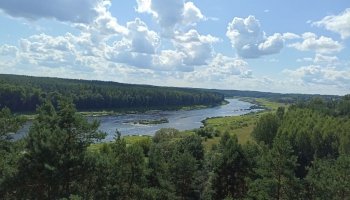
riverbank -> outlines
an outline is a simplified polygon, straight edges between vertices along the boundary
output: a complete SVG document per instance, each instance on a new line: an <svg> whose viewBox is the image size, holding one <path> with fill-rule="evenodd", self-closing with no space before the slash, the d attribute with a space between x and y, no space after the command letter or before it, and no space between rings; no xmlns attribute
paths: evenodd
<svg viewBox="0 0 350 200"><path fill-rule="evenodd" d="M187 110L185 111L192 110L196 110L201 109L210 108L218 106L227 105L229 102L226 100L223 101L217 104L204 105L182 106L172 106L144 107L126 108L122 108L110 110L92 110L78 111L78 114L79 113L86 117L96 117L105 116L116 115L133 114L137 114L149 112L160 111L168 111ZM17 112L19 113L14 113L14 114L26 117L28 119L26 120L31 120L35 119L36 115L37 115L36 112Z"/></svg>

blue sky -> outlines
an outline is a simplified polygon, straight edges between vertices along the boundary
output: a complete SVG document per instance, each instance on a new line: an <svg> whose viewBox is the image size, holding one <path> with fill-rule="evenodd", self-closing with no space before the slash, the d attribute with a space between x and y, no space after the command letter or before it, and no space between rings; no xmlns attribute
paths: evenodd
<svg viewBox="0 0 350 200"><path fill-rule="evenodd" d="M128 83L183 87L195 87L263 91L289 93L338 94L342 95L350 93L350 0L325 1L249 0L232 1L226 0L196 0L192 1L174 0L56 0L47 1L41 0L25 1L21 0L0 1L0 73L114 81Z"/></svg>

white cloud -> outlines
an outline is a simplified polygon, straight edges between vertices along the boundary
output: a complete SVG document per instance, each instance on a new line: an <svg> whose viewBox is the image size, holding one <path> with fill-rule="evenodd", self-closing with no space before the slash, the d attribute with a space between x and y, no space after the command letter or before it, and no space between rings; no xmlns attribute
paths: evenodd
<svg viewBox="0 0 350 200"><path fill-rule="evenodd" d="M156 52L156 48L158 47L160 43L160 39L158 35L153 31L148 30L148 28L146 24L142 21L136 17L135 21L127 23L128 32L125 36L125 39L128 46L128 50L132 52L151 54L153 54Z"/></svg>
<svg viewBox="0 0 350 200"><path fill-rule="evenodd" d="M282 72L301 81L306 84L331 85L342 88L349 88L350 74L349 68L348 70L344 70L338 71L333 68L326 68L316 65L311 65L309 66L304 66L294 70L292 70L286 69Z"/></svg>
<svg viewBox="0 0 350 200"><path fill-rule="evenodd" d="M317 38L317 35L314 33L310 32L306 32L302 34L302 38L305 40L311 38Z"/></svg>
<svg viewBox="0 0 350 200"><path fill-rule="evenodd" d="M194 2L186 2L184 8L183 17L182 15L182 20L181 24L185 27L189 26L193 26L196 25L196 21L197 22L205 18L205 17L201 12L193 3Z"/></svg>
<svg viewBox="0 0 350 200"><path fill-rule="evenodd" d="M1 47L0 48L0 55L5 56L16 57L19 51L19 49L17 47L13 46L11 46L6 44Z"/></svg>
<svg viewBox="0 0 350 200"><path fill-rule="evenodd" d="M210 19L205 17L197 7L191 2L184 2L184 0L137 0L138 6L135 11L142 13L145 12L153 15L154 19L157 23L164 31L164 36L171 37L173 36L174 31L177 28L182 28L196 25L197 21Z"/></svg>
<svg viewBox="0 0 350 200"><path fill-rule="evenodd" d="M105 49L104 58L108 61L116 63L122 63L142 69L149 69L159 71L173 71L190 72L194 70L194 66L207 65L207 60L211 59L214 53L212 44L221 40L210 35L204 36L199 34L194 30L190 30L188 33L176 32L173 40L172 41L176 50L163 50L159 52L154 52L159 45L159 39L155 32L148 31L142 22L138 20L132 22L133 32L128 22L129 33L136 32L133 36L137 35L139 37L125 37L120 41L115 41L112 46L106 46ZM133 44L137 44L136 46L131 45Z"/></svg>
<svg viewBox="0 0 350 200"><path fill-rule="evenodd" d="M186 55L182 52L170 50L164 50L158 55L153 56L153 64L154 68L160 71L180 71L187 72L192 71L195 69L191 66L186 66L184 63L184 58L186 58Z"/></svg>
<svg viewBox="0 0 350 200"><path fill-rule="evenodd" d="M119 25L116 18L112 16L112 15L108 10L111 5L110 1L104 1L98 4L95 8L96 14L97 12L96 18L94 18L90 24L74 23L72 26L80 30L82 35L89 41L90 45L97 46L114 36L123 35L128 34L128 31L126 27Z"/></svg>
<svg viewBox="0 0 350 200"><path fill-rule="evenodd" d="M260 31L260 23L255 17L250 15L248 18L244 19L235 17L232 22L228 24L226 36L230 38L232 45L232 47L236 49L237 53L240 57L247 58L258 58L265 55L276 54L280 52L283 47L284 40L282 36L278 33L268 37L265 36L265 33Z"/></svg>
<svg viewBox="0 0 350 200"><path fill-rule="evenodd" d="M295 39L300 38L300 36L296 34L288 32L284 33L282 37L284 38L282 39Z"/></svg>
<svg viewBox="0 0 350 200"><path fill-rule="evenodd" d="M19 45L21 46L21 50L16 57L17 69L26 69L29 67L38 69L41 68L61 68L63 67L72 72L94 72L96 68L100 68L103 64L101 58L95 55L92 56L88 55L89 56L84 55L83 49L78 48L78 41L71 38L72 34L66 34L66 36L60 36L54 37L44 34L30 36L28 39L19 39Z"/></svg>
<svg viewBox="0 0 350 200"><path fill-rule="evenodd" d="M231 58L223 55L219 53L212 61L204 71L196 71L186 74L184 78L188 81L201 82L214 82L212 83L218 82L222 83L227 81L233 77L236 79L249 78L253 78L253 72L247 68L248 63L242 60L235 58Z"/></svg>
<svg viewBox="0 0 350 200"><path fill-rule="evenodd" d="M266 9L265 11L264 9L264 12L268 12L270 11Z"/></svg>
<svg viewBox="0 0 350 200"><path fill-rule="evenodd" d="M162 28L166 29L170 29L174 28L177 24L181 23L184 10L184 4L183 0L173 0L169 1L159 0L152 0L150 9L152 10L155 18L157 22Z"/></svg>
<svg viewBox="0 0 350 200"><path fill-rule="evenodd" d="M41 34L39 35L35 35L30 37L30 38L35 40L44 42L42 48L48 50L53 49L51 50L66 51L71 51L74 49L74 45L71 44L67 39L62 36L55 37L49 36L45 34Z"/></svg>
<svg viewBox="0 0 350 200"><path fill-rule="evenodd" d="M184 64L189 65L187 66L192 66L207 65L206 61L212 57L214 53L213 47L212 44L221 41L219 38L214 37L210 35L205 36L203 35L199 35L197 31L193 29L192 29L186 33L179 32L175 32L175 36L173 40L172 41L175 47L178 51L183 52L186 56L184 59Z"/></svg>
<svg viewBox="0 0 350 200"><path fill-rule="evenodd" d="M317 38L316 34L308 32L309 33L304 33L302 36L304 40L302 43L299 42L288 45L288 47L293 47L301 51L314 51L318 53L324 53L326 54L333 53L341 51L344 47L344 46L337 41L335 41L331 38L326 37L322 36L321 37L317 39Z"/></svg>
<svg viewBox="0 0 350 200"><path fill-rule="evenodd" d="M5 0L0 2L0 10L12 17L19 18L24 18L30 20L30 21L37 20L44 18L49 19L55 19L59 21L73 22L82 23L88 23L92 21L97 15L95 8L103 0L73 0L75 1L67 0L49 0L51 1L35 0L26 1L20 0Z"/></svg>
<svg viewBox="0 0 350 200"><path fill-rule="evenodd" d="M295 60L298 62L309 61L313 61L313 59L309 57L305 57L307 58L299 59Z"/></svg>
<svg viewBox="0 0 350 200"><path fill-rule="evenodd" d="M338 61L338 58L335 56L325 56L320 54L316 54L314 61L316 63L328 62L328 63L336 61Z"/></svg>
<svg viewBox="0 0 350 200"><path fill-rule="evenodd" d="M322 63L329 63L333 62L338 61L338 58L335 56L325 56L321 54L318 53L316 54L314 59L309 57L307 57L302 59L298 59L295 61L299 62L308 61L306 62Z"/></svg>
<svg viewBox="0 0 350 200"><path fill-rule="evenodd" d="M326 29L334 32L340 34L342 39L346 39L346 38L350 37L350 8L347 8L344 12L338 15L332 15L324 17L321 21L313 22L312 25L315 25L321 27L325 27Z"/></svg>

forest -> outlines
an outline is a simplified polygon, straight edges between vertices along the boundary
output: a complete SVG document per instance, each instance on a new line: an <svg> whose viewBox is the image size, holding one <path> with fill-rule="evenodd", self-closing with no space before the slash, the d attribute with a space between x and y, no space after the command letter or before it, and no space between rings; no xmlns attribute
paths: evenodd
<svg viewBox="0 0 350 200"><path fill-rule="evenodd" d="M182 88L160 87L145 85L126 84L114 82L81 80L43 77L35 77L20 75L14 75L0 74L0 109L5 107L9 108L14 112L22 112L35 111L37 105L41 104L47 96L55 96L59 95L73 98L73 101L79 111L111 109L121 109L136 108L140 107L145 108L181 106L206 105L216 105L221 103L224 99L224 95L218 93ZM51 98L53 104L57 107L57 98Z"/></svg>
<svg viewBox="0 0 350 200"><path fill-rule="evenodd" d="M230 90L208 89L196 89L203 91L216 92L222 94L226 97L243 97L260 98L264 98L268 99L272 101L283 103L292 103L300 101L303 102L309 101L314 98L317 97L321 97L328 100L334 99L338 99L341 97L337 95L332 95L310 94L306 94L286 93L282 94L282 93L263 92L257 91L252 91L234 90Z"/></svg>
<svg viewBox="0 0 350 200"><path fill-rule="evenodd" d="M244 143L239 142L237 136L226 131L216 131L214 127L206 127L189 134L184 134L175 129L167 128L157 131L152 138L147 138L128 145L117 129L114 142L100 144L99 150L90 150L90 146L104 138L106 134L98 130L99 121L90 122L77 111L73 99L63 96L58 98L57 110L48 97L37 109L38 115L31 126L28 135L15 142L11 140L11 132L16 132L25 121L23 117L11 114L9 108L3 108L0 113L0 199L163 199L316 199L350 199L350 94L337 99L325 99L317 97L305 102L295 102L286 109L280 106L276 111L264 113L256 122L252 135L255 140ZM208 136L221 138L220 143L208 149L204 149L203 142Z"/></svg>

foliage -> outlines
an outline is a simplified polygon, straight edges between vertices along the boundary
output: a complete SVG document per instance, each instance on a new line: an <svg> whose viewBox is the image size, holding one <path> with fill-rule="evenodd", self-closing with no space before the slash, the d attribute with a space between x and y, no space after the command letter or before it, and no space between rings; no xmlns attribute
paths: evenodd
<svg viewBox="0 0 350 200"><path fill-rule="evenodd" d="M275 137L277 133L278 127L279 129L280 122L279 118L276 114L272 113L267 113L267 114L259 118L259 121L258 119L257 124L252 133L252 135L257 142L264 142L266 145L271 146Z"/></svg>
<svg viewBox="0 0 350 200"><path fill-rule="evenodd" d="M41 105L45 98L53 94L58 94L67 97L72 97L75 104L78 110L88 110L119 109L136 108L140 107L144 109L148 107L161 107L207 105L213 105L220 104L224 99L223 95L216 93L180 88L160 87L145 85L136 85L102 81L95 81L68 79L41 77L35 77L15 75L10 75L0 74L0 108L7 107L16 112L35 111L36 105ZM51 103L56 107L56 103L53 98Z"/></svg>
<svg viewBox="0 0 350 200"><path fill-rule="evenodd" d="M294 171L297 166L297 157L292 154L293 151L291 146L285 135L280 135L273 140L273 147L266 154L261 156L258 162L258 168L256 168L256 172L259 177L250 183L248 195L255 199L298 199L300 194L299 190L300 186L299 179L295 175Z"/></svg>
<svg viewBox="0 0 350 200"><path fill-rule="evenodd" d="M18 173L16 179L18 183L18 188L16 188L16 195L21 196L34 196L46 199L50 199L67 197L71 194L76 194L79 190L79 185L84 182L84 178L88 176L89 172L84 163L85 153L89 145L104 138L106 134L98 131L99 122L95 121L90 123L80 115L76 113L75 106L69 98L60 98L58 105L60 111L56 112L52 104L48 101L37 109L38 113L38 117L31 127L27 137L24 140L24 154L19 163Z"/></svg>
<svg viewBox="0 0 350 200"><path fill-rule="evenodd" d="M115 141L109 143L93 144L104 138L105 134L98 131L99 121L90 122L77 112L72 99L51 94L37 110L38 114L27 135L23 139L16 141L11 140L8 133L17 130L23 122L22 118L12 115L8 109L3 109L0 113L0 128L2 144L0 151L0 199L170 199L343 199L348 199L350 195L350 121L347 106L350 101L348 94L339 100L330 100L317 98L307 102L294 103L288 109L276 106L276 112L252 114L231 118L207 119L203 128L182 133L172 128L164 128L156 132L153 137L121 137L121 133L116 129ZM256 139L243 143L241 139L243 134L251 134ZM206 149L205 144L215 144ZM228 126L238 126L231 130Z"/></svg>

